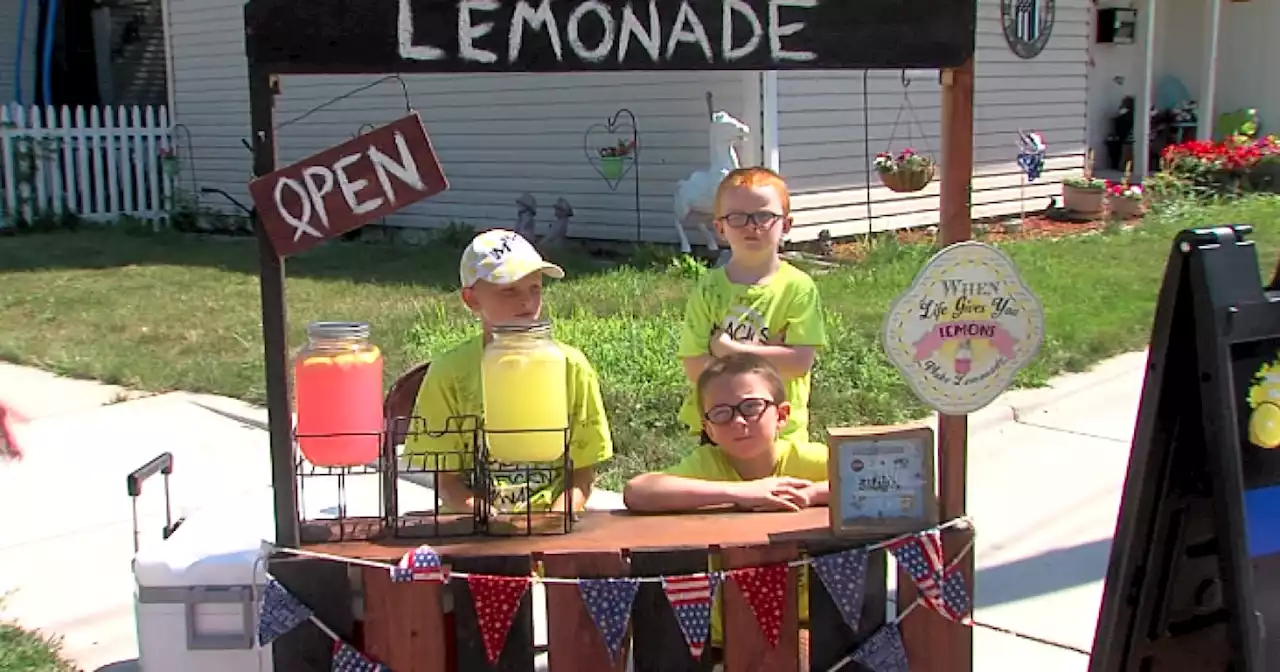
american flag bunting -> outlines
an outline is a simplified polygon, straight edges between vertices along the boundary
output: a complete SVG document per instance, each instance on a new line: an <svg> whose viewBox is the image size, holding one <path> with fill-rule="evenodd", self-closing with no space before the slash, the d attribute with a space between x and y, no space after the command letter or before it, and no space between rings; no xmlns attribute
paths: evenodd
<svg viewBox="0 0 1280 672"><path fill-rule="evenodd" d="M257 635L260 646L266 646L311 618L312 611L300 602L281 584L273 578L268 578L263 592L261 605L259 611Z"/></svg>
<svg viewBox="0 0 1280 672"><path fill-rule="evenodd" d="M663 589L671 605L681 630L689 646L690 652L694 659L700 659L704 651L710 633L711 611L712 600L720 581L720 573L707 573L684 576L662 577Z"/></svg>
<svg viewBox="0 0 1280 672"><path fill-rule="evenodd" d="M901 567L910 575L924 599L924 605L953 621L964 621L970 609L969 598L965 588L963 577L956 568L947 569L939 530L935 529L913 535L890 545L889 549Z"/></svg>
<svg viewBox="0 0 1280 672"><path fill-rule="evenodd" d="M865 582L868 563L868 552L864 549L854 549L846 551L812 558L813 567L841 614L843 619L851 630L857 630L865 593Z"/></svg>
<svg viewBox="0 0 1280 672"><path fill-rule="evenodd" d="M785 605L786 588L789 567L785 563L765 566L746 568L732 570L729 574L737 584L757 619L763 635L770 646L776 646L779 640Z"/></svg>
<svg viewBox="0 0 1280 672"><path fill-rule="evenodd" d="M852 660L872 672L909 672L908 660L899 627L896 623L890 623L883 626L857 649Z"/></svg>
<svg viewBox="0 0 1280 672"><path fill-rule="evenodd" d="M471 574L467 578L488 662L491 666L496 663L501 654L516 613L529 585L530 577L506 576L495 576Z"/></svg>
<svg viewBox="0 0 1280 672"><path fill-rule="evenodd" d="M628 626L631 608L639 588L639 582L632 578L619 578L587 579L578 579L578 584L583 602L589 614L599 630L610 653L612 660L617 661Z"/></svg>
<svg viewBox="0 0 1280 672"><path fill-rule="evenodd" d="M427 545L422 545L406 553L401 559L396 567L391 568L390 572L392 581L398 583L416 581L443 581L444 576L441 561L435 550Z"/></svg>
<svg viewBox="0 0 1280 672"><path fill-rule="evenodd" d="M388 667L369 658L346 642L336 641L334 647L331 666L332 672L390 672Z"/></svg>

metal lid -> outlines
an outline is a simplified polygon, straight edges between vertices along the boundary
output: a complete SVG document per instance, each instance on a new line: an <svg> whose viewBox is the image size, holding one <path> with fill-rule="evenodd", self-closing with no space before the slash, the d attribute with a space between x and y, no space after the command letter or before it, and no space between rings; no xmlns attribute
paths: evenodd
<svg viewBox="0 0 1280 672"><path fill-rule="evenodd" d="M306 331L309 339L318 340L361 340L368 339L370 334L370 327L368 323L358 322L315 322L308 325Z"/></svg>
<svg viewBox="0 0 1280 672"><path fill-rule="evenodd" d="M543 335L551 333L551 323L547 320L537 320L537 321L513 323L497 324L493 326L492 330L494 334L524 334Z"/></svg>

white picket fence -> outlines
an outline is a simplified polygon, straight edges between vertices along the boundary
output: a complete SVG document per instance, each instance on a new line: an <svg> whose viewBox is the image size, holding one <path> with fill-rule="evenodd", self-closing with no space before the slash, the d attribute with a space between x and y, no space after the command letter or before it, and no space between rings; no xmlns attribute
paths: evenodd
<svg viewBox="0 0 1280 672"><path fill-rule="evenodd" d="M40 216L70 212L84 219L107 221L126 215L153 221L165 220L172 200L173 183L166 174L162 154L173 150L172 129L166 107L38 107L24 108L12 104L0 109L0 153L4 226L11 226L15 217L30 222Z"/></svg>

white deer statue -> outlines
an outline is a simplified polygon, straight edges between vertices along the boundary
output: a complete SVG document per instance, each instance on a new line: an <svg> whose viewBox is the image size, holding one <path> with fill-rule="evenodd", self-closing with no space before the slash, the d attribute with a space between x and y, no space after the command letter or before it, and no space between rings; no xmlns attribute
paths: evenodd
<svg viewBox="0 0 1280 672"><path fill-rule="evenodd" d="M691 253L691 245L685 229L691 225L696 226L704 235L708 249L713 252L718 251L719 247L711 224L714 217L714 197L719 184L727 173L741 166L735 144L750 138L750 127L723 111L717 111L711 117L709 128L709 169L692 173L689 177L678 182L674 200L674 209L681 253Z"/></svg>

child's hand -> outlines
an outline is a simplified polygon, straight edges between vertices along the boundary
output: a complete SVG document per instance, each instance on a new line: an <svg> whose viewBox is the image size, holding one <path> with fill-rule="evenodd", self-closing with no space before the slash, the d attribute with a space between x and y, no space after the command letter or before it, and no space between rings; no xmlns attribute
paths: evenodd
<svg viewBox="0 0 1280 672"><path fill-rule="evenodd" d="M738 484L735 493L735 505L739 508L754 511L798 511L809 506L809 497L805 490L813 483L803 479L787 477L773 477L753 481L749 481Z"/></svg>
<svg viewBox="0 0 1280 672"><path fill-rule="evenodd" d="M727 331L720 331L717 335L710 340L709 345L710 353L715 357L724 357L737 351L737 344Z"/></svg>

